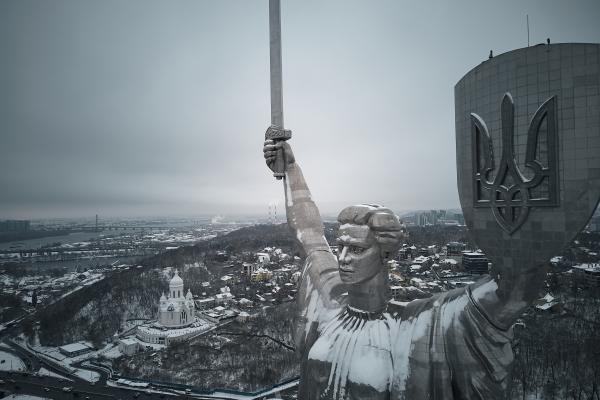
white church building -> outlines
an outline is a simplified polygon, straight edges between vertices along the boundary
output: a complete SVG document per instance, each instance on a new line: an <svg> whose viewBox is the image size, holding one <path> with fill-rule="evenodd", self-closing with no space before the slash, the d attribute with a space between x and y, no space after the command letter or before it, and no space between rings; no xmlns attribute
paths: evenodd
<svg viewBox="0 0 600 400"><path fill-rule="evenodd" d="M163 326L169 328L178 328L187 326L195 321L194 302L190 288L184 296L184 284L182 279L179 275L176 269L174 275L170 281L169 286L169 292L168 297L163 293L160 299L158 314L158 323Z"/></svg>
<svg viewBox="0 0 600 400"><path fill-rule="evenodd" d="M137 338L146 343L170 345L170 343L183 341L189 338L205 331L213 326L210 322L197 318L195 314L195 307L193 298L190 288L185 294L183 280L179 275L177 269L175 272L169 283L169 291L168 295L162 294L159 301L157 320L151 323L138 326L136 334Z"/></svg>

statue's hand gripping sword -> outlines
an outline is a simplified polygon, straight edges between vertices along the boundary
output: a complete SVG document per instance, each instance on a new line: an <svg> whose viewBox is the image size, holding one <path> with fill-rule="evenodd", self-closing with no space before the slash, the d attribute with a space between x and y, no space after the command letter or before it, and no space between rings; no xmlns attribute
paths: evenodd
<svg viewBox="0 0 600 400"><path fill-rule="evenodd" d="M280 0L269 0L269 17L270 39L270 69L271 125L267 130L264 138L276 141L284 141L291 138L291 130L284 129L283 114L282 79L281 35L281 23ZM275 178L280 179L285 176L285 154L283 150L279 148L273 168Z"/></svg>

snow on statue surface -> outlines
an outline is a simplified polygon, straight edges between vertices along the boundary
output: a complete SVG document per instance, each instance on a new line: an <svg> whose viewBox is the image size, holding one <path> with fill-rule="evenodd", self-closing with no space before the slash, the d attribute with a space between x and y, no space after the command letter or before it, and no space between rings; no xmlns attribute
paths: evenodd
<svg viewBox="0 0 600 400"><path fill-rule="evenodd" d="M401 303L389 299L387 262L396 253L405 234L397 218L389 209L375 205L358 205L345 208L339 215L338 260L332 253L324 237L320 215L288 143L266 141L264 151L267 164L272 165L278 148L284 148L286 161L285 190L287 219L307 256L298 297L299 308L295 336L297 348L302 355L301 377L299 399L494 399L502 393L508 368L513 359L510 343L512 319L518 316L522 307L516 303L529 304L529 298L496 299L491 307L480 300L489 297L498 289L496 282L488 278L468 287L437 294L430 298ZM510 318L497 319L490 308L514 309Z"/></svg>

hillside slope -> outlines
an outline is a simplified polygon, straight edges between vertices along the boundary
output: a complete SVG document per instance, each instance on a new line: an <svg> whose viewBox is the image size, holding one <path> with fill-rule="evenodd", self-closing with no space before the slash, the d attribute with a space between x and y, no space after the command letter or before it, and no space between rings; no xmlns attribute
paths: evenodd
<svg viewBox="0 0 600 400"><path fill-rule="evenodd" d="M140 262L143 267L115 272L102 281L78 291L51 305L41 312L39 338L42 345L56 346L80 340L88 340L97 345L110 340L121 328L127 319L140 318L152 318L156 317L158 300L163 292L168 289L168 279L162 272L163 267L179 268L186 285L195 293L201 292L201 283L211 278L205 263L209 264L212 256L218 251L225 250L232 252L256 251L268 246L280 247L288 252L293 251L295 245L287 225L261 225L243 228L222 236L190 246L181 247L149 258Z"/></svg>

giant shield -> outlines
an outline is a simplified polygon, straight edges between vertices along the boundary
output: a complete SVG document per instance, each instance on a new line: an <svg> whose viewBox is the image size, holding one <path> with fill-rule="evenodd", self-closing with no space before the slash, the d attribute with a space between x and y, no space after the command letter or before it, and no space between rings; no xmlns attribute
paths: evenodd
<svg viewBox="0 0 600 400"><path fill-rule="evenodd" d="M457 180L461 205L472 238L494 263L516 271L522 263L543 263L559 253L587 223L597 206L600 194L600 44L554 44L536 46L515 50L489 59L467 73L455 86Z"/></svg>

